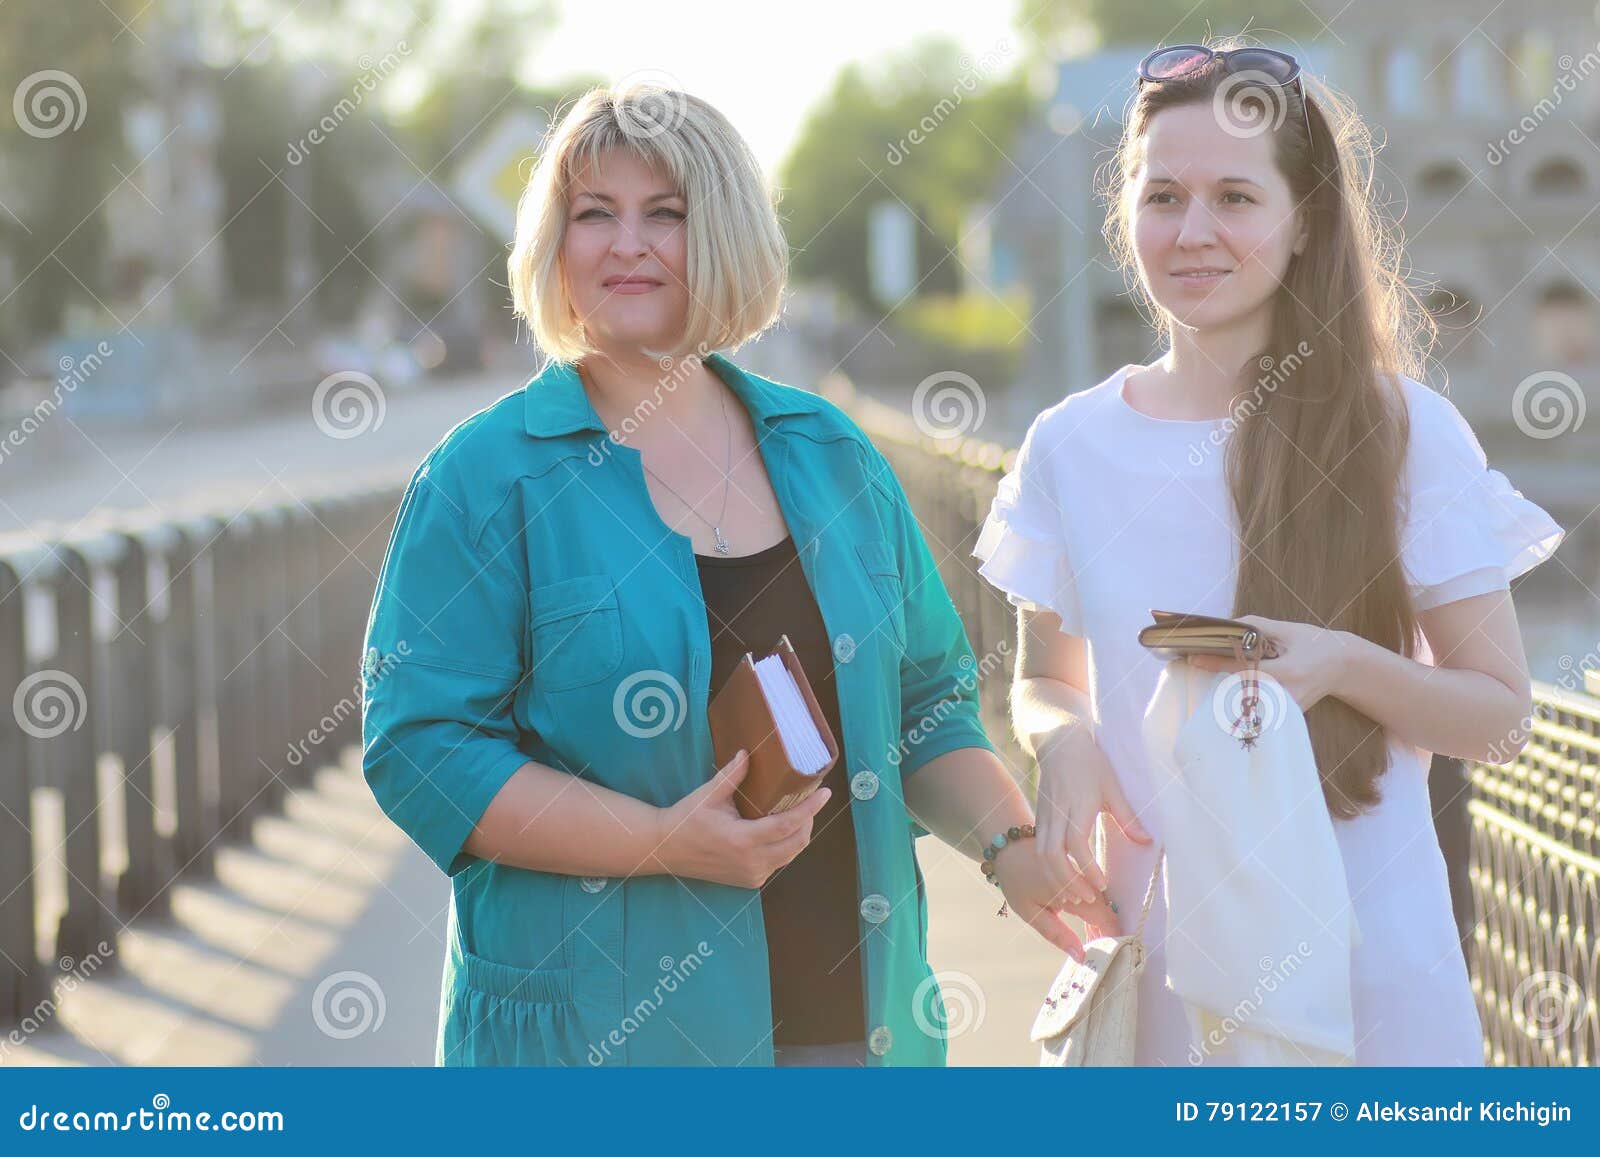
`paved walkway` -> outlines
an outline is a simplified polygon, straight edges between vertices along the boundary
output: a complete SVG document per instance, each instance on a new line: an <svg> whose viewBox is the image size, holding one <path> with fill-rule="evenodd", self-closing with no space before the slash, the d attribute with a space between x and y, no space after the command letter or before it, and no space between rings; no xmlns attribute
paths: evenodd
<svg viewBox="0 0 1600 1157"><path fill-rule="evenodd" d="M0 1064L252 1065L430 1064L447 889L441 875L382 814L360 777L357 749L349 748L346 765L320 771L313 786L293 792L282 815L257 819L251 843L217 848L215 882L175 885L171 920L138 919L119 936L115 968L61 993L54 1010L42 1010L38 1031L19 1030L21 1044L0 1032ZM364 1022L368 1031L349 1033Z"/></svg>
<svg viewBox="0 0 1600 1157"><path fill-rule="evenodd" d="M253 842L219 849L214 883L176 885L171 921L138 920L119 938L118 970L73 986L18 1044L0 1032L0 1065L432 1065L449 882L383 815L360 778L358 749L348 748L343 766L323 768L312 787L293 792L283 815L256 820ZM930 836L918 842L930 894L930 954L950 1010L952 1064L1032 1064L1036 1055L1026 1038L1036 1002L1058 965L1055 951L1015 917L997 918L998 896L971 864Z"/></svg>

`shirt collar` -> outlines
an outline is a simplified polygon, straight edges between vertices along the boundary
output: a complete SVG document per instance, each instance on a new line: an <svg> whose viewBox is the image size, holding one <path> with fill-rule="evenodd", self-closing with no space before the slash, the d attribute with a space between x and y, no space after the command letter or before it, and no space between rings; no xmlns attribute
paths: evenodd
<svg viewBox="0 0 1600 1157"><path fill-rule="evenodd" d="M541 438L556 437L582 431L608 432L588 398L574 363L552 360L525 388L525 429L530 436ZM818 406L813 396L800 390L782 389L745 372L723 354L713 353L706 357L705 364L718 374L743 403L754 421L765 424L780 416L817 412Z"/></svg>

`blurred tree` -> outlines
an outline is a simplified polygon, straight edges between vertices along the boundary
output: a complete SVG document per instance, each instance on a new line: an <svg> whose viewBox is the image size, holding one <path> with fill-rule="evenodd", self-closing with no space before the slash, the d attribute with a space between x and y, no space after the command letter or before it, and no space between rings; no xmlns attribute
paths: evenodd
<svg viewBox="0 0 1600 1157"><path fill-rule="evenodd" d="M205 0L195 15L204 21L207 52L215 59L235 62L355 60L358 53L376 56L404 41L413 65L434 78L466 67L490 75L514 75L534 43L556 23L560 10L555 0L419 0L398 4L388 0L320 0L312 5L299 0ZM166 0L188 7L202 0Z"/></svg>
<svg viewBox="0 0 1600 1157"><path fill-rule="evenodd" d="M382 266L376 228L407 190L432 186L448 194L452 163L464 156L474 135L493 127L497 113L517 103L553 104L556 96L523 88L517 71L559 14L553 0L482 0L467 4L430 0L411 6L356 0L330 0L314 7L289 0L225 0L215 6L206 38L214 58L242 63L226 80L230 130L224 164L231 213L238 209L242 228L229 227L229 263L232 282L242 294L282 295L289 287L284 213L303 212L313 294L311 305L319 322L348 322ZM276 182L251 203L268 171L280 172L307 209L286 202L290 194ZM310 144L305 135L330 114L337 128ZM509 239L481 237L484 263ZM423 303L404 302L426 318L433 312ZM378 87L399 89L398 100L389 92L362 99ZM489 281L483 289L498 301L504 292Z"/></svg>
<svg viewBox="0 0 1600 1157"><path fill-rule="evenodd" d="M137 44L141 0L113 0L75 7L71 19L64 19L58 0L14 0L0 8L0 75L6 76L11 107L0 122L0 213L6 217L14 283L0 287L0 340L7 349L58 332L69 303L91 304L106 292L104 201L128 169L121 114L136 86L130 54Z"/></svg>
<svg viewBox="0 0 1600 1157"><path fill-rule="evenodd" d="M281 68L266 64L238 68L219 80L223 128L215 157L223 186L225 228L220 239L225 256L229 299L237 303L278 300L286 290L287 243L285 213L289 198L284 186L269 176L284 165L285 142L293 136L285 100L280 99L289 81Z"/></svg>
<svg viewBox="0 0 1600 1157"><path fill-rule="evenodd" d="M946 41L926 41L875 71L853 63L841 71L830 93L811 111L777 177L796 279L830 283L862 308L875 312L884 304L873 301L868 268L868 215L875 202L899 199L918 220L918 293L949 292L959 288L964 275L954 255L969 207L991 194L1018 131L1038 110L1019 76L1009 70L1011 55L999 52L976 62Z"/></svg>
<svg viewBox="0 0 1600 1157"><path fill-rule="evenodd" d="M1017 26L1031 49L1031 55L1048 59L1092 50L1109 43L1168 44L1205 42L1206 37L1248 32L1263 43L1273 44L1275 40L1309 38L1322 31L1323 21L1301 0L1150 0L1133 5L1120 0L1017 0Z"/></svg>
<svg viewBox="0 0 1600 1157"><path fill-rule="evenodd" d="M60 331L69 304L93 304L107 294L105 210L112 193L142 160L141 179L149 181L165 160L130 156L123 114L143 101L160 108L188 83L210 86L220 98L225 128L216 146L224 191L222 245L231 289L245 299L284 292L289 254L297 252L285 217L296 197L305 203L316 305L332 317L355 302L376 217L360 196L377 176L409 172L412 184L493 122L492 111L515 100L541 101L517 80L532 46L558 19L555 0L417 0L399 5L377 0L89 0L66 7L57 0L11 0L0 5L0 60L15 83L14 106L38 111L0 118L0 236L15 283L0 288L0 353L45 339ZM349 120L369 119L366 129L343 128L306 156L304 173L286 161L286 149L352 91L373 60L399 54L404 76L384 74L382 83L404 93L403 112L384 114L377 99L358 103ZM174 272L194 255L187 251L175 255ZM445 184L447 164L433 178Z"/></svg>

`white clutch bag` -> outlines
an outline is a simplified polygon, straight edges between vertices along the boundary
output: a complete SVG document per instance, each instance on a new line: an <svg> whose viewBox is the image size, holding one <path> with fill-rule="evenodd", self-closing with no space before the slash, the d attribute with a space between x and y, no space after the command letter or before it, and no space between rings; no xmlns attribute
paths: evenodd
<svg viewBox="0 0 1600 1157"><path fill-rule="evenodd" d="M1034 1022L1029 1038L1041 1046L1040 1066L1051 1067L1086 1066L1131 1066L1134 1062L1137 1021L1138 979L1146 961L1142 935L1165 858L1163 849L1152 872L1136 930L1130 935L1097 938L1085 945L1085 960L1081 964L1068 957L1047 993Z"/></svg>

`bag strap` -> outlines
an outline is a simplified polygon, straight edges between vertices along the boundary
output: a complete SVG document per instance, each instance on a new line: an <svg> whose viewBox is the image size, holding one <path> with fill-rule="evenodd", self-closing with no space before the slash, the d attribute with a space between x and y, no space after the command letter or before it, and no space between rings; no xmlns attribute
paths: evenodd
<svg viewBox="0 0 1600 1157"><path fill-rule="evenodd" d="M1158 856L1144 896L1136 933L1141 940L1165 860L1165 849L1163 845ZM1094 834L1094 854L1101 870L1105 871L1106 861L1106 843L1105 826L1107 822L1106 814L1102 812L1095 825Z"/></svg>
<svg viewBox="0 0 1600 1157"><path fill-rule="evenodd" d="M1156 890L1158 881L1164 865L1166 853L1164 845L1158 856L1147 887L1137 928L1136 934L1142 942L1146 923Z"/></svg>

